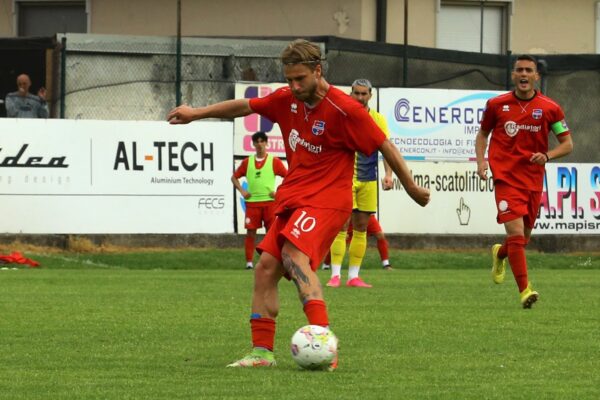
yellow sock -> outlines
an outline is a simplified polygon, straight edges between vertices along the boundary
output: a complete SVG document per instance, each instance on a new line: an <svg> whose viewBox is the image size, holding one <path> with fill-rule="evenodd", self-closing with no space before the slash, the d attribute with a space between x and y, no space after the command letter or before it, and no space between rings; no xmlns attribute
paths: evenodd
<svg viewBox="0 0 600 400"><path fill-rule="evenodd" d="M351 267L355 266L360 267L366 251L367 243L367 233L354 230L352 238L349 248L349 266Z"/></svg>
<svg viewBox="0 0 600 400"><path fill-rule="evenodd" d="M336 237L331 246L330 253L331 251L331 265L341 265L343 261L345 255L346 249L346 235L347 235L346 231L338 233Z"/></svg>

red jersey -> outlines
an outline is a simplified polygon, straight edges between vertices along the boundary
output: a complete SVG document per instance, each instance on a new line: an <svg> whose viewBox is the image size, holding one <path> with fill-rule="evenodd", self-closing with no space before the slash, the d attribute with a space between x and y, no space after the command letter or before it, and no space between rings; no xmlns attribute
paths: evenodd
<svg viewBox="0 0 600 400"><path fill-rule="evenodd" d="M531 100L519 100L513 91L488 100L481 124L481 129L488 132L492 132L488 155L490 168L495 181L503 181L514 187L538 191L542 191L545 167L529 161L531 156L536 152L544 153L548 152L548 136L550 131L559 136L568 135L569 131L564 118L564 114L560 106L549 98L537 92Z"/></svg>
<svg viewBox="0 0 600 400"><path fill-rule="evenodd" d="M285 166L281 160L277 157L273 157L273 170L276 175L283 177L285 177L287 170ZM248 167L249 157L246 157L234 172L234 176L238 179L242 177L246 176ZM255 160L255 168L260 170L265 163L266 159L271 155L267 155L263 160L259 161Z"/></svg>
<svg viewBox="0 0 600 400"><path fill-rule="evenodd" d="M375 123L361 104L337 88L330 86L326 96L313 108L296 99L288 87L281 88L266 97L250 99L250 106L252 110L279 124L284 141L289 170L283 182L279 187L276 196L276 213L301 207L327 208L352 211L352 182L355 152L359 151L365 154L370 154L377 150L386 139L385 135Z"/></svg>

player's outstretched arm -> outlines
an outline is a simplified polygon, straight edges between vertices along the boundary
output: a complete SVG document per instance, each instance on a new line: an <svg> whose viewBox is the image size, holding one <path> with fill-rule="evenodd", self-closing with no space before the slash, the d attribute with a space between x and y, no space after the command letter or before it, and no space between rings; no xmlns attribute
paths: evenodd
<svg viewBox="0 0 600 400"><path fill-rule="evenodd" d="M418 186L413 180L409 169L404 159L398 150L389 140L385 140L380 147L379 150L382 154L396 175L411 198L417 203L422 206L427 205L430 199L430 192L428 189Z"/></svg>
<svg viewBox="0 0 600 400"><path fill-rule="evenodd" d="M248 99L234 99L213 104L205 107L195 108L185 105L178 106L169 112L167 119L170 124L186 124L195 120L209 118L234 118L251 114L253 111L250 106Z"/></svg>

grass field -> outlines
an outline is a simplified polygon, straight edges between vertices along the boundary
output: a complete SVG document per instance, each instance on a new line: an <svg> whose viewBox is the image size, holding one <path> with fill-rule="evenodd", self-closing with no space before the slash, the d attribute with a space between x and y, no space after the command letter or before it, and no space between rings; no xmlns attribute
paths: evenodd
<svg viewBox="0 0 600 400"><path fill-rule="evenodd" d="M490 280L488 252L392 252L395 271L380 270L375 250L369 250L363 277L374 285L374 289L324 288L333 329L340 340L340 368L334 373L299 371L289 355L289 337L306 322L292 284L281 282L281 307L275 351L278 367L271 369L227 369L223 367L250 350L249 311L253 272L243 270L242 250L182 250L178 251L112 252L83 254L26 252L26 256L42 262L43 269L0 270L0 399L462 399L599 399L600 391L600 255L529 254L531 279L542 296L532 310L521 310L516 287L511 278L503 285L494 285ZM323 282L329 274L319 271Z"/></svg>

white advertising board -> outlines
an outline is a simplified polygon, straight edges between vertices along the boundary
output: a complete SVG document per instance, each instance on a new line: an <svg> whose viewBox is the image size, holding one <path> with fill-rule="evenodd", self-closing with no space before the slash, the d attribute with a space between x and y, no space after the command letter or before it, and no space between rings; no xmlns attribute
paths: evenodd
<svg viewBox="0 0 600 400"><path fill-rule="evenodd" d="M475 160L475 138L479 128L482 115L487 100L504 92L492 91L433 89L388 88L379 90L379 112L386 117L391 135L390 139L398 148L407 160L460 161Z"/></svg>
<svg viewBox="0 0 600 400"><path fill-rule="evenodd" d="M448 234L479 234L484 233L497 234L505 232L503 227L496 224L495 218L496 214L493 191L493 184L491 180L483 181L475 174L475 163L441 162L408 162L415 182L431 190L431 202L425 207L419 206L408 196L398 179L394 176L394 188L389 191L379 191L379 212L381 225L385 233ZM382 161L379 169L383 170Z"/></svg>
<svg viewBox="0 0 600 400"><path fill-rule="evenodd" d="M1 119L0 124L0 208L4 212L0 223L0 233L226 233L233 232L233 208L230 182L232 159L232 122L204 122L173 126L165 122L145 121L112 121Z"/></svg>
<svg viewBox="0 0 600 400"><path fill-rule="evenodd" d="M431 189L431 203L423 208L412 201L401 186L398 180L394 176L394 190L379 192L379 202L380 222L385 232L393 233L444 234L504 234L504 228L496 222L496 209L491 178L486 181L480 180L476 173L475 163L446 162L408 162L416 183ZM551 163L546 166L546 175L539 215L534 230L534 234L600 234L600 165L590 164L565 164Z"/></svg>
<svg viewBox="0 0 600 400"><path fill-rule="evenodd" d="M553 162L546 165L546 172L539 215L534 228L534 234L600 234L600 164L562 164ZM597 247L600 251L600 242Z"/></svg>
<svg viewBox="0 0 600 400"><path fill-rule="evenodd" d="M267 151L276 156L282 158L286 157L283 139L278 125L273 123L269 120L257 114L252 114L245 117L235 119L234 124L234 155L239 156L250 155L256 153L252 145L251 136L258 131L264 131L268 137L268 144ZM236 83L235 90L235 99L265 97L281 87L288 86L284 83ZM377 110L378 90L373 88L372 95L369 105ZM350 93L352 87L348 86L335 86L346 93Z"/></svg>

